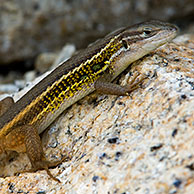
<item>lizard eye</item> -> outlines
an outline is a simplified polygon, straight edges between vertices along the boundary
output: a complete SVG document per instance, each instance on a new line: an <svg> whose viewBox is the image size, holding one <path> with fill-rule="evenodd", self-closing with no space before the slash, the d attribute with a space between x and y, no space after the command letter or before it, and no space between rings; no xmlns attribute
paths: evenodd
<svg viewBox="0 0 194 194"><path fill-rule="evenodd" d="M125 49L129 48L128 47L128 44L126 40L122 40L122 44Z"/></svg>
<svg viewBox="0 0 194 194"><path fill-rule="evenodd" d="M151 34L152 33L152 29L150 28L144 28L143 33L146 37L147 36Z"/></svg>

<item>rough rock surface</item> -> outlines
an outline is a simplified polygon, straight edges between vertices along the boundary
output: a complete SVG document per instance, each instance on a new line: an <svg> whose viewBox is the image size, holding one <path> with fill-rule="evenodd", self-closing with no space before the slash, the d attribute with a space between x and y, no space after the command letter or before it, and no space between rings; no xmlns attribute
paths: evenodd
<svg viewBox="0 0 194 194"><path fill-rule="evenodd" d="M165 0L161 1L149 0L109 0L103 1L95 0L91 1L87 0L76 1L62 0L39 0L1 0L0 5L0 65L17 61L28 60L43 52L55 52L59 50L67 43L74 43L79 48L87 46L89 42L91 42L111 31L123 26L127 26L132 24L150 19L159 19L179 24L183 27L191 25L193 27L194 7L194 0L179 0L173 1Z"/></svg>
<svg viewBox="0 0 194 194"><path fill-rule="evenodd" d="M0 193L58 193L128 193L135 193L139 194L144 193L150 194L179 193L190 194L194 193L194 90L194 45L193 36L185 36L187 35L176 38L175 43L171 43L160 48L133 64L131 68L124 72L120 78L115 80L121 84L128 84L134 72L138 72L149 75L149 79L145 80L141 88L135 91L129 96L124 97L101 95L94 93L86 97L67 110L43 135L43 142L45 151L49 160L60 158L61 154L68 154L72 156L71 160L63 163L51 171L56 176L63 182L60 184L50 179L47 175L45 171L39 171L35 173L27 173L4 178L0 178ZM25 154L21 154L3 168L0 169L1 172L9 173L13 170L17 169L27 169L30 165L28 160Z"/></svg>

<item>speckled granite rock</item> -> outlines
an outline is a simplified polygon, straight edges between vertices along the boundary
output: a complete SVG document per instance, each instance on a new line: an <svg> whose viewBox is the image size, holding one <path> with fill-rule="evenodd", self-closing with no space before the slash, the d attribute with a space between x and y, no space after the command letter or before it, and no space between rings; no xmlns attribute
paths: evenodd
<svg viewBox="0 0 194 194"><path fill-rule="evenodd" d="M60 0L43 0L39 1L35 0L1 0L0 7L0 64L18 61L28 60L43 52L54 52L60 50L62 46L68 43L74 43L79 48L83 48L98 38L115 29L122 26L127 26L132 24L150 19L159 19L167 21L175 22L183 27L191 25L193 27L194 7L194 0L179 0L173 1L165 0L161 1L149 0L119 0L103 1L95 0L91 1L87 0L78 1Z"/></svg>
<svg viewBox="0 0 194 194"><path fill-rule="evenodd" d="M170 194L179 193L190 194L194 193L194 78L194 40L189 38L193 36L184 36L176 38L175 43L171 43L158 49L134 64L131 69L124 72L119 80L121 84L127 83L130 78L130 75L137 71L149 75L149 79L144 82L141 89L134 91L130 97L122 97L102 95L94 93L86 97L67 110L43 135L43 142L45 151L49 160L60 158L61 154L67 153L73 157L68 161L50 171L62 181L62 184L57 183L49 178L45 171L39 171L35 173L27 173L5 178L0 178L0 193L42 193L56 194L65 193L125 193ZM28 158L23 154L19 154L20 157L14 158L12 162L4 169L0 169L8 173L12 169L21 169L29 167Z"/></svg>

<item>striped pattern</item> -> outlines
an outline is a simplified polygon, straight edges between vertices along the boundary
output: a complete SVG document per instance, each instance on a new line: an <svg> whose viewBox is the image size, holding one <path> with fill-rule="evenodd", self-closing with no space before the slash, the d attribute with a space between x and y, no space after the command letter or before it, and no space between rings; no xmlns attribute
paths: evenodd
<svg viewBox="0 0 194 194"><path fill-rule="evenodd" d="M101 51L92 56L92 57L67 74L62 76L62 77L51 86L47 88L47 90L43 93L35 106L36 108L37 116L32 120L31 124L32 124L43 117L45 112L55 112L65 100L73 97L77 91L83 90L83 88L88 87L96 80L101 76L107 72L111 68L110 63L109 61L112 55L119 50L122 46L121 42L113 41L116 39L112 39L106 46L105 48L101 49Z"/></svg>

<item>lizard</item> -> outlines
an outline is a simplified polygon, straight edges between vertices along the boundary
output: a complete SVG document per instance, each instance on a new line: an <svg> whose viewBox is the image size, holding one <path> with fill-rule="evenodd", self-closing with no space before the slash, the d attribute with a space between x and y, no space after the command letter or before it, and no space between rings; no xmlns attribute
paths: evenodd
<svg viewBox="0 0 194 194"><path fill-rule="evenodd" d="M132 63L141 58L162 45L172 40L177 35L178 29L175 25L160 21L153 20L118 29L99 40L89 45L86 49L79 52L66 61L61 63L60 65L38 83L16 102L10 96L0 101L0 154L10 151L23 152L27 154L32 166L31 171L35 171L43 169L47 171L48 175L53 179L58 181L58 179L51 174L49 168L57 163L47 161L43 151L39 134L43 132L63 111L79 100L96 90L104 94L119 95L127 95L139 87L139 83L143 81L145 76L137 82L137 75L129 85L123 86L111 82Z"/></svg>

